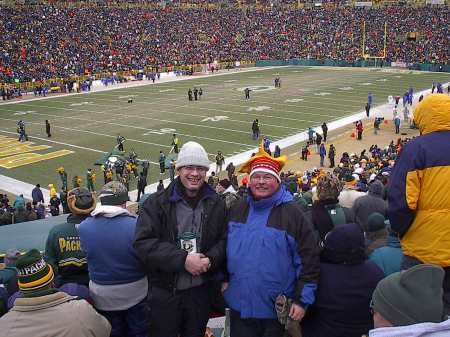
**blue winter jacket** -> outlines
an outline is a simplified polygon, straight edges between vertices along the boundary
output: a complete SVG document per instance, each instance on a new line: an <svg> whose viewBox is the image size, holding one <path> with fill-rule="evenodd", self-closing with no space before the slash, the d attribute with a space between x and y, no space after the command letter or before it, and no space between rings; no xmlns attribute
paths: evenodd
<svg viewBox="0 0 450 337"><path fill-rule="evenodd" d="M403 254L400 243L398 238L390 235L386 246L376 249L368 258L375 263L381 269L382 269L386 277L387 276L401 270L401 262L403 258Z"/></svg>
<svg viewBox="0 0 450 337"><path fill-rule="evenodd" d="M292 196L283 185L271 198L255 201L251 196L234 204L230 212L228 228L227 257L227 265L229 276L229 286L224 295L227 303L234 310L240 312L241 318L273 319L277 317L274 305L276 297L281 294L285 294L299 304L306 307L314 302L316 286L319 272L319 262L318 253L311 225L305 218L301 209L293 201Z"/></svg>
<svg viewBox="0 0 450 337"><path fill-rule="evenodd" d="M82 249L86 254L88 262L89 277L93 281L98 284L108 285L129 283L137 281L146 276L144 272L143 267L133 247L134 236L137 218L127 215L122 215L113 217L96 216L88 218L79 224L79 233Z"/></svg>

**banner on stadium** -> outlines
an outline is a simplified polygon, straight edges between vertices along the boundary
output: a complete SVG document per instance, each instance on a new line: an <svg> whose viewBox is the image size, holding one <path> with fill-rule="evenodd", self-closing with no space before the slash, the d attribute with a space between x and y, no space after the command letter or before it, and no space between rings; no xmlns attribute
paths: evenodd
<svg viewBox="0 0 450 337"><path fill-rule="evenodd" d="M392 62L391 65L391 67L400 68L406 68L408 67L407 63L403 62Z"/></svg>
<svg viewBox="0 0 450 337"><path fill-rule="evenodd" d="M439 5L443 5L445 4L445 0L426 0L426 4Z"/></svg>
<svg viewBox="0 0 450 337"><path fill-rule="evenodd" d="M359 2L355 2L354 5L356 7L372 7L372 1L361 1Z"/></svg>

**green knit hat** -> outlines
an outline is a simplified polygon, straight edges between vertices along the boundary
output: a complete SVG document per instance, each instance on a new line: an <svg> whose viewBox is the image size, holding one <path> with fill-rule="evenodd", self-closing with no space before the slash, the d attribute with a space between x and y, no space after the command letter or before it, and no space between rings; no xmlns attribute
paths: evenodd
<svg viewBox="0 0 450 337"><path fill-rule="evenodd" d="M405 326L419 323L432 322L437 323L443 321L443 290L442 286L444 277L444 271L441 267L427 264L421 264L406 270L391 274L379 282L372 296L373 309L395 326Z"/></svg>
<svg viewBox="0 0 450 337"><path fill-rule="evenodd" d="M379 230L384 229L386 228L385 219L385 218L382 214L377 212L372 212L368 217L367 222L368 232L375 232Z"/></svg>
<svg viewBox="0 0 450 337"><path fill-rule="evenodd" d="M54 280L54 274L51 265L47 264L38 250L32 249L18 259L16 264L19 289L23 292L29 292L38 291L47 286Z"/></svg>

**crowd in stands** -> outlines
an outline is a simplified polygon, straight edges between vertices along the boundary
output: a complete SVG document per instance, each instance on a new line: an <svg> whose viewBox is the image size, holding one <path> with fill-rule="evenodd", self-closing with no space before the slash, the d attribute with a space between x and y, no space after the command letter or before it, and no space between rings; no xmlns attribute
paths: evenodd
<svg viewBox="0 0 450 337"><path fill-rule="evenodd" d="M0 83L14 83L17 78L21 82L79 75L135 69L151 66L201 64L218 61L304 58L341 60L352 63L362 58L361 48L363 37L362 22L366 21L365 53L374 56L383 56L384 23L387 23L387 50L386 61L416 62L448 64L448 35L447 28L450 17L449 6L415 8L403 5L377 9L347 7L303 9L290 10L281 8L271 10L245 9L226 7L215 9L194 9L182 10L169 7L164 9L124 8L102 5L76 8L50 5L1 7L0 15L2 43L0 47ZM417 42L405 40L408 32L418 32Z"/></svg>
<svg viewBox="0 0 450 337"><path fill-rule="evenodd" d="M128 197L128 190L118 181L108 182L96 195L82 186L68 192L67 202L70 213L67 221L50 229L44 254L34 249L22 254L16 250L8 251L5 258L6 268L0 270L0 332L10 336L28 336L38 329L48 335L83 336L203 336L211 310L224 313L225 306L230 308L231 336L284 336L285 330L293 337L329 337L446 336L450 334L450 259L448 226L450 201L447 188L449 168L447 149L450 138L450 97L444 93L427 96L416 108L413 116L422 134L414 139L400 139L383 149L374 145L358 154L344 153L333 170L315 169L303 172L281 172L287 158L283 156L271 157L262 146L238 171L247 174L238 187L235 177L236 167L227 165L227 178L206 177L210 162L204 148L196 142L187 142L180 149L176 163L177 178L166 188L141 201L137 219L125 208ZM33 198L40 199L39 186L35 187Z"/></svg>

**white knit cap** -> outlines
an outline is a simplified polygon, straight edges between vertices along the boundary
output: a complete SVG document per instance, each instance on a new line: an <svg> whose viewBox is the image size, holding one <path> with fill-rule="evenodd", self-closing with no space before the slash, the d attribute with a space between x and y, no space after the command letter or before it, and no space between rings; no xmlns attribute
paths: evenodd
<svg viewBox="0 0 450 337"><path fill-rule="evenodd" d="M185 166L191 166L189 165L196 166L204 167L208 170L210 166L210 162L208 156L204 148L197 142L189 141L182 146L179 153L177 158L175 167L178 169Z"/></svg>

